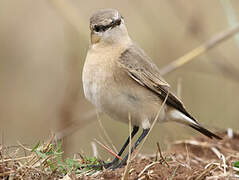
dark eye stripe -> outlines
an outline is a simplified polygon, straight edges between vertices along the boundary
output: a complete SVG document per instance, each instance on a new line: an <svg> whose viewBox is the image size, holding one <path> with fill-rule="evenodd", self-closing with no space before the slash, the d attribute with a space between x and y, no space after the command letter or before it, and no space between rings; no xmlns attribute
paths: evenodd
<svg viewBox="0 0 239 180"><path fill-rule="evenodd" d="M95 30L93 31L99 32L103 32L110 28L113 28L120 25L121 23L121 19L116 19L118 20L113 21L109 24L104 26L105 25L95 25L93 29Z"/></svg>
<svg viewBox="0 0 239 180"><path fill-rule="evenodd" d="M107 30L106 29L106 27L102 25L95 25L94 27L94 31L99 32Z"/></svg>

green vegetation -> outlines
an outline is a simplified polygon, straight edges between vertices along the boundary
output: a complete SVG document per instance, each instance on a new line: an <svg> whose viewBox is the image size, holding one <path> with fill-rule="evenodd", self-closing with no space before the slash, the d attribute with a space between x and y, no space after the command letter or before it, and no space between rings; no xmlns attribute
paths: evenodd
<svg viewBox="0 0 239 180"><path fill-rule="evenodd" d="M2 158L0 165L0 177L11 177L14 179L24 178L31 179L36 176L44 178L54 178L58 179L67 176L71 177L83 175L89 175L95 173L100 169L88 167L91 165L98 165L101 161L94 157L87 157L80 154L80 158L69 158L63 159L62 155L63 155L62 145L61 141L54 142L54 137L47 143L42 143L38 141L31 150L19 143L19 147L17 151L23 148L24 150L25 157L20 157L10 158L2 155L7 155L11 153L1 150L0 154Z"/></svg>

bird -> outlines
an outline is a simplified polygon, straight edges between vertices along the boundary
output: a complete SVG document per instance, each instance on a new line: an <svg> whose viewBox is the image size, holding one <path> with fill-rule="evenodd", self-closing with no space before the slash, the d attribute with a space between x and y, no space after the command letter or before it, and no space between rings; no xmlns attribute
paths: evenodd
<svg viewBox="0 0 239 180"><path fill-rule="evenodd" d="M116 9L99 9L90 17L90 44L83 67L82 76L83 88L85 97L100 111L109 115L112 119L127 123L129 123L129 116L132 124L132 131L130 135L132 139L141 127L143 129L141 134L131 149L131 154L149 132L153 122L156 117L159 110L162 106L162 109L157 119L157 122L167 122L172 121L186 125L196 130L210 138L220 139L222 138L204 128L186 109L182 101L174 94L169 85L160 74L159 68L155 65L151 59L130 37L127 30L124 19ZM120 162L117 157L112 161L108 163L103 163L102 167L114 169L120 168L126 164L129 154L127 154ZM131 140L129 136L117 155L120 157ZM161 105L165 101L165 106Z"/></svg>

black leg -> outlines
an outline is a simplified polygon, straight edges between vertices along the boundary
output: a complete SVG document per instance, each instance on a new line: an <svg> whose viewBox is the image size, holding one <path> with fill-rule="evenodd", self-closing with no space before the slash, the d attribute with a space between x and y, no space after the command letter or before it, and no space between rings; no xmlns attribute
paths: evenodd
<svg viewBox="0 0 239 180"><path fill-rule="evenodd" d="M128 145L130 141L130 137L128 137L126 141L122 147L118 154L118 156L121 156L125 149ZM106 168L107 168L109 167L117 164L119 160L116 156L115 158L112 162L104 164L103 166ZM139 128L138 126L133 126L133 129L131 133L131 138L133 138L137 132L138 132Z"/></svg>
<svg viewBox="0 0 239 180"><path fill-rule="evenodd" d="M104 163L101 165L95 165L83 166L80 168L89 167L96 168L100 168L105 167L103 168L108 168L112 166L116 166L119 160L116 156L115 159L112 161L108 163ZM128 137L126 141L122 147L118 154L118 156L121 156L125 149L128 145L130 140L130 137ZM138 126L133 126L133 129L131 133L131 138L133 138L137 132L138 132L139 128Z"/></svg>
<svg viewBox="0 0 239 180"><path fill-rule="evenodd" d="M131 153L130 151L131 154L137 147L140 143L145 137L148 133L150 129L143 129L143 131L139 138L138 139L135 144L131 149ZM126 163L128 159L129 153L128 153L120 163L112 167L114 169L119 168L126 164Z"/></svg>

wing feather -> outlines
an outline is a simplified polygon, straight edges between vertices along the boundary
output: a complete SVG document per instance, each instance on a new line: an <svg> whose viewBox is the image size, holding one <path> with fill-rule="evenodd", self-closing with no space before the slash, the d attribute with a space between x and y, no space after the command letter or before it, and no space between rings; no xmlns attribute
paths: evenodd
<svg viewBox="0 0 239 180"><path fill-rule="evenodd" d="M121 55L118 60L119 65L124 68L131 78L132 78L136 81L143 86L144 86L154 93L157 94L163 101L166 97L169 91L169 95L166 102L169 105L173 107L181 112L191 119L198 123L195 118L194 118L186 111L185 107L180 99L170 91L170 86L161 76L158 68L146 54L142 49L137 46L138 45L133 44L124 51Z"/></svg>

